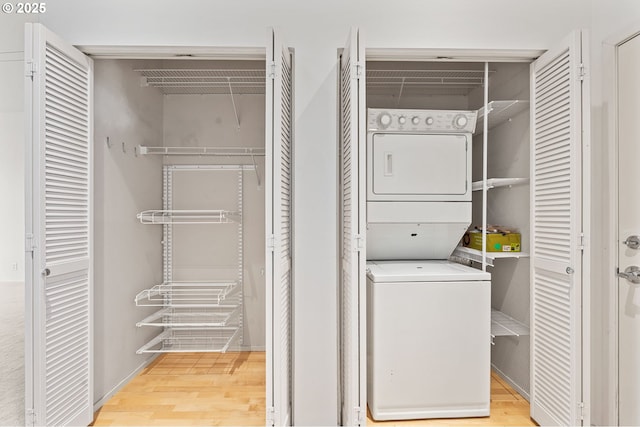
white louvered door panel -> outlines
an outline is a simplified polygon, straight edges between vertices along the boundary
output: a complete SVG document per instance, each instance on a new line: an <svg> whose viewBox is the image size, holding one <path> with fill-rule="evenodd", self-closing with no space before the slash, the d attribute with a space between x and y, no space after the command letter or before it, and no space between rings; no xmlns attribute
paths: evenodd
<svg viewBox="0 0 640 427"><path fill-rule="evenodd" d="M92 326L92 129L92 61L39 24L27 24L25 58L27 69L27 119L29 123L27 134L27 243L33 235L33 253L27 253L28 272L27 277L27 335L26 394L27 424L48 425L88 425L93 419Z"/></svg>
<svg viewBox="0 0 640 427"><path fill-rule="evenodd" d="M365 99L364 48L357 29L352 29L341 56L340 67L340 120L341 152L341 263L340 297L341 313L340 326L340 349L341 417L342 425L364 425L366 421L366 320L365 243L365 152L365 116L366 112Z"/></svg>
<svg viewBox="0 0 640 427"><path fill-rule="evenodd" d="M541 425L581 425L581 409L583 380L582 347L582 265L581 234L583 230L582 212L582 171L583 121L582 117L581 36L579 32L565 39L560 46L547 52L532 64L531 183L532 231L531 314L531 416Z"/></svg>
<svg viewBox="0 0 640 427"><path fill-rule="evenodd" d="M292 309L291 278L291 243L292 239L291 226L292 192L293 98L292 60L291 53L273 30L269 30L269 43L267 59L267 139L266 173L267 221L267 313L268 317L267 340L267 416L268 424L279 425L291 425L292 355L291 331Z"/></svg>

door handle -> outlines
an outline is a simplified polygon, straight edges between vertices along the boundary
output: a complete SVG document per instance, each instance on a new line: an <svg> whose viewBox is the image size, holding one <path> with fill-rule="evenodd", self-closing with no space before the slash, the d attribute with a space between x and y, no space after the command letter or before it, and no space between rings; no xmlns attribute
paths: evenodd
<svg viewBox="0 0 640 427"><path fill-rule="evenodd" d="M51 272L49 268L45 268L42 273L43 276L46 277L50 276Z"/></svg>
<svg viewBox="0 0 640 427"><path fill-rule="evenodd" d="M634 266L630 266L626 268L624 272L620 272L618 269L617 276L625 279L632 283L636 284L640 284L640 267Z"/></svg>
<svg viewBox="0 0 640 427"><path fill-rule="evenodd" d="M384 176L393 176L393 153L389 152L385 152L384 155Z"/></svg>
<svg viewBox="0 0 640 427"><path fill-rule="evenodd" d="M640 249L640 236L636 235L630 235L625 241L621 242L626 245L631 249Z"/></svg>

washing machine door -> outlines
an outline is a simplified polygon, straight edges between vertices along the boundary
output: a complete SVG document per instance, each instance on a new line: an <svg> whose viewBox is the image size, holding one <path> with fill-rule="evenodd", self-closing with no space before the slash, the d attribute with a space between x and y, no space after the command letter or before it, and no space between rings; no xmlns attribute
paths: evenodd
<svg viewBox="0 0 640 427"><path fill-rule="evenodd" d="M368 201L393 201L398 200L411 201L471 201L471 136L467 134L418 134L374 133L369 137L368 158Z"/></svg>

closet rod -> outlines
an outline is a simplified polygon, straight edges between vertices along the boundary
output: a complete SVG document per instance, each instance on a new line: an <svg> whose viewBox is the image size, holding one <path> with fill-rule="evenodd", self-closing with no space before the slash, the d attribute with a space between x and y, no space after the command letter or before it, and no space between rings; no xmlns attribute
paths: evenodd
<svg viewBox="0 0 640 427"><path fill-rule="evenodd" d="M167 168L171 170L191 171L212 170L223 170L250 171L255 169L254 165L166 165Z"/></svg>
<svg viewBox="0 0 640 427"><path fill-rule="evenodd" d="M265 152L264 148L244 147L154 147L139 145L136 152L140 155L166 155L201 156L264 156Z"/></svg>

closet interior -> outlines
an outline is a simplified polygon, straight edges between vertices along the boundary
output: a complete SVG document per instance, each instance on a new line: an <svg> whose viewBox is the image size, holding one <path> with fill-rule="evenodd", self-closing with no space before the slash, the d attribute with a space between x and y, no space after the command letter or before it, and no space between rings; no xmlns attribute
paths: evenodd
<svg viewBox="0 0 640 427"><path fill-rule="evenodd" d="M147 364L158 354L190 352L265 351L265 60L213 60L191 59L160 60L96 59L94 63L96 206L95 350L96 398L108 396L119 381Z"/></svg>
<svg viewBox="0 0 640 427"><path fill-rule="evenodd" d="M487 71L483 62L425 61L390 61L376 60L366 62L366 108L397 109L478 110L477 125L473 136L472 177L473 183L472 222L470 229L483 227L483 204L486 203L486 224L516 229L521 235L521 252L485 252L465 247L462 240L450 259L491 272L491 338L491 367L527 399L529 394L529 326L530 299L529 278L530 274L528 257L530 212L529 207L529 150L529 97L530 74L528 62L489 62ZM486 111L488 124L486 155L484 160L484 118ZM485 85L488 86L488 108L485 112Z"/></svg>

